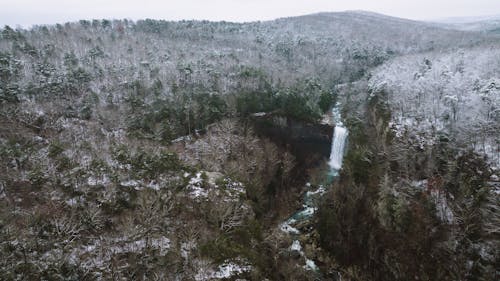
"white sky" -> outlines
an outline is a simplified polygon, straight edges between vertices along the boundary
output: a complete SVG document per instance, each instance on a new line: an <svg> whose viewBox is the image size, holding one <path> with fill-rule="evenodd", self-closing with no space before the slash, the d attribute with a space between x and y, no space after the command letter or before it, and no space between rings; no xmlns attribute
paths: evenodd
<svg viewBox="0 0 500 281"><path fill-rule="evenodd" d="M500 0L162 0L83 0L79 1L71 0L0 0L0 27L7 24L12 26L21 25L26 27L36 24L48 24L61 23L83 19L121 19L125 18L137 20L147 18L172 20L189 19L205 19L209 20L244 21L267 20L283 17L328 11L363 10L371 11L399 17L414 19L433 19L453 17L495 15L500 14Z"/></svg>

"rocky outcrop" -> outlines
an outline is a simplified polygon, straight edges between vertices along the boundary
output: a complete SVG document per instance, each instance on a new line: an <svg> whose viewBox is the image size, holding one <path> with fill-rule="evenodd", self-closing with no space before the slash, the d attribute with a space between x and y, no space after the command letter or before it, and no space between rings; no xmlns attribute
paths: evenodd
<svg viewBox="0 0 500 281"><path fill-rule="evenodd" d="M309 167L317 165L321 161L328 158L330 153L334 125L325 123L313 124L282 117L276 116L269 114L258 114L251 117L256 132L261 135L269 138L280 145L283 145L290 149L297 159L297 162Z"/></svg>

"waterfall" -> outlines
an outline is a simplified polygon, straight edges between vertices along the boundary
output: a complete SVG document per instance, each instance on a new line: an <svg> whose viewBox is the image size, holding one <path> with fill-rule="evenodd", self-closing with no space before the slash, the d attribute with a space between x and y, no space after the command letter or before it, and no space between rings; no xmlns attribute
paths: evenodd
<svg viewBox="0 0 500 281"><path fill-rule="evenodd" d="M318 209L318 204L319 200L327 191L323 185L319 185L316 190L309 190L304 196L302 209L298 211L280 225L281 230L292 235L299 236L303 228L309 235L314 230L314 224L311 224L311 220ZM330 155L329 166L332 168L328 171L325 186L330 185L335 178L339 176L339 170L341 169L348 132L347 128L343 126L340 110L340 103L338 103L332 109L331 120L328 124L336 124L334 131ZM289 249L292 251L298 252L300 256L304 257L306 262L305 268L314 272L315 276L320 278L314 280L323 280L322 273L313 260L308 258L302 249L302 243L298 240L294 240ZM341 281L342 280L340 272L335 271ZM308 189L311 189L311 183L306 184ZM302 229L297 227L302 225ZM309 226L305 229L304 225Z"/></svg>
<svg viewBox="0 0 500 281"><path fill-rule="evenodd" d="M342 166L342 162L344 154L345 143L348 135L348 132L346 128L342 126L337 125L334 129L334 134L332 142L332 146L330 155L330 159L329 164L332 169L336 170L340 170Z"/></svg>

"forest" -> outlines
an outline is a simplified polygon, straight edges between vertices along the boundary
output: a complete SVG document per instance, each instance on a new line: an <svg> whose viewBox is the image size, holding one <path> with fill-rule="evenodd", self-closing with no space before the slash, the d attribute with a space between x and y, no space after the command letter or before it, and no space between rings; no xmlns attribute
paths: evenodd
<svg viewBox="0 0 500 281"><path fill-rule="evenodd" d="M436 280L497 280L500 273L500 27L497 22L468 26L414 21L361 11L316 14L267 21L243 23L199 21L129 20L91 20L25 28L0 27L0 280ZM349 130L341 167L332 179L328 162L339 125ZM305 206L312 210L307 219L289 224L291 215Z"/></svg>

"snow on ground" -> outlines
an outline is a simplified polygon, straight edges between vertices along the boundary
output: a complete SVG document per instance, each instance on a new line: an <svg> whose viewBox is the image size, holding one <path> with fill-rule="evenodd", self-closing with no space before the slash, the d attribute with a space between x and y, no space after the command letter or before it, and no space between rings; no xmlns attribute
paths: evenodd
<svg viewBox="0 0 500 281"><path fill-rule="evenodd" d="M314 271L318 271L319 269L318 267L313 260L307 259L306 260L306 265L303 267L306 269Z"/></svg>
<svg viewBox="0 0 500 281"><path fill-rule="evenodd" d="M242 183L240 182L234 181L229 178L224 178L223 182L227 190L238 193L245 193L246 191Z"/></svg>
<svg viewBox="0 0 500 281"><path fill-rule="evenodd" d="M237 274L240 274L251 270L251 266L247 265L240 265L230 262L232 263L227 263L219 266L219 270L214 273L214 278L219 279L228 278Z"/></svg>
<svg viewBox="0 0 500 281"><path fill-rule="evenodd" d="M198 171L194 177L190 178L187 188L189 191L190 196L194 198L204 197L204 198L208 197L208 190L204 188L203 189L202 183L203 185L203 180L201 177L202 173Z"/></svg>
<svg viewBox="0 0 500 281"><path fill-rule="evenodd" d="M208 270L201 270L196 274L195 279L197 281L201 281L217 279L226 279L245 272L249 272L252 268L248 263L240 261L227 261L222 264L218 266L217 270L210 269Z"/></svg>
<svg viewBox="0 0 500 281"><path fill-rule="evenodd" d="M137 180L133 179L125 181L120 182L120 186L130 188L132 188L136 190L142 190L146 188L152 189L155 190L160 190L161 188L160 184L158 183L160 182L167 181L163 178L160 178L158 182L157 180L152 180L148 182L144 182L143 180Z"/></svg>
<svg viewBox="0 0 500 281"><path fill-rule="evenodd" d="M259 112L251 114L255 117L262 117L266 115L268 113L264 112Z"/></svg>
<svg viewBox="0 0 500 281"><path fill-rule="evenodd" d="M171 247L171 240L163 236L158 237L153 237L148 240L144 239L133 240L128 237L120 237L108 239L100 239L96 240L91 244L72 249L69 255L69 259L70 263L79 265L86 269L101 268L108 266L110 261L115 254L132 253L140 253L146 250L146 248L158 251L159 255L165 256ZM48 252L43 255L42 259L49 261L50 259L58 258L60 249L56 249Z"/></svg>
<svg viewBox="0 0 500 281"><path fill-rule="evenodd" d="M189 241L181 243L181 257L182 257L186 260L188 260L190 256L190 254L197 246L196 240L189 240Z"/></svg>
<svg viewBox="0 0 500 281"><path fill-rule="evenodd" d="M140 183L136 180L127 180L129 181L124 181L120 182L120 185L124 187L129 187L138 188L139 184Z"/></svg>
<svg viewBox="0 0 500 281"><path fill-rule="evenodd" d="M291 251L295 251L300 252L302 251L302 247L299 241L298 240L294 240L290 248Z"/></svg>
<svg viewBox="0 0 500 281"><path fill-rule="evenodd" d="M239 201L240 195L246 193L244 186L241 182L235 181L227 177L222 179L219 183L224 186L219 186L216 182L224 176L220 173L214 172L198 172L192 178L190 173L185 173L184 176L186 178L190 178L186 188L189 192L190 196L195 199L202 198L208 198L210 192L214 192L224 198L222 199L227 202L232 201ZM203 178L206 176L206 179Z"/></svg>
<svg viewBox="0 0 500 281"><path fill-rule="evenodd" d="M423 190L427 187L428 183L428 180L426 179L418 181L413 181L411 182L411 186L421 190Z"/></svg>
<svg viewBox="0 0 500 281"><path fill-rule="evenodd" d="M187 135L189 136L183 136L178 138L171 141L173 143L184 142L188 142L192 140L191 136Z"/></svg>
<svg viewBox="0 0 500 281"><path fill-rule="evenodd" d="M81 196L77 197L71 198L65 201L65 203L69 206L75 206L79 204L83 204L85 201L85 199Z"/></svg>
<svg viewBox="0 0 500 281"><path fill-rule="evenodd" d="M103 176L98 178L93 176L90 176L87 180L87 184L90 186L105 186L111 183L111 182L108 176L107 175L103 175Z"/></svg>

